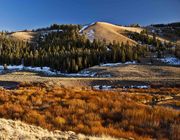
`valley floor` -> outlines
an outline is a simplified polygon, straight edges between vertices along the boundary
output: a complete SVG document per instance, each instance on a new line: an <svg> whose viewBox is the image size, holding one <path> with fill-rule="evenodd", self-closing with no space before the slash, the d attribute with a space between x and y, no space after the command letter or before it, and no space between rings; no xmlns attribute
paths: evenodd
<svg viewBox="0 0 180 140"><path fill-rule="evenodd" d="M107 85L112 86L117 88L119 87L135 85L154 85L179 86L180 84L180 67L178 66L174 66L160 65L162 66L154 65L148 65L128 64L126 65L122 64L124 65L110 66L96 66L88 69L86 70L92 72L90 73L95 73L95 77L65 77L47 76L37 73L25 71L9 72L11 73L0 74L0 87L10 88L15 87L18 83L23 82L50 82L53 84L61 85L65 87L79 87L90 88L97 85Z"/></svg>
<svg viewBox="0 0 180 140"><path fill-rule="evenodd" d="M0 118L19 120L29 124L33 124L52 131L56 130L69 131L73 131L77 133L82 133L88 135L94 135L98 136L104 134L119 138L136 139L141 139L141 140L157 138L158 139L180 139L179 133L180 123L179 119L180 111L180 66L159 65L122 64L124 65L108 66L110 65L97 66L87 69L89 72L96 73L95 77L63 77L47 76L37 73L25 71L21 71L6 73L0 75Z"/></svg>

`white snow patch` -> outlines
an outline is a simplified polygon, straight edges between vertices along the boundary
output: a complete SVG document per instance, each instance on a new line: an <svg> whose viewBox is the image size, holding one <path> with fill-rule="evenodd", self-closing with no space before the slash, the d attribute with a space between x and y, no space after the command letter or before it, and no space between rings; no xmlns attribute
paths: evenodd
<svg viewBox="0 0 180 140"><path fill-rule="evenodd" d="M82 70L84 71L80 71L79 73L68 73L70 74L66 73L57 72L58 75L61 75L69 77L95 77L96 73L95 72L91 72L86 70Z"/></svg>
<svg viewBox="0 0 180 140"><path fill-rule="evenodd" d="M26 70L36 72L41 72L48 75L56 75L56 73L52 71L51 71L49 67L25 67L21 70Z"/></svg>
<svg viewBox="0 0 180 140"><path fill-rule="evenodd" d="M9 65L8 67L7 65L7 70L10 71L20 71L25 70L35 72L40 72L50 76L58 76L58 75L70 77L93 77L97 74L95 72L91 72L86 70L81 71L78 73L63 73L59 71L52 71L51 68L47 67L34 67L28 66L28 67L21 65ZM0 72L1 74L4 70L4 68L1 64L0 66Z"/></svg>
<svg viewBox="0 0 180 140"><path fill-rule="evenodd" d="M92 23L88 25L86 25L83 27L82 28L79 32L80 33L81 33L86 29L91 26L95 24L95 22Z"/></svg>
<svg viewBox="0 0 180 140"><path fill-rule="evenodd" d="M155 33L155 31L156 30L152 29L152 33Z"/></svg>
<svg viewBox="0 0 180 140"><path fill-rule="evenodd" d="M94 36L94 31L93 30L89 30L91 31L87 32L87 36L90 41L93 42L95 37Z"/></svg>
<svg viewBox="0 0 180 140"><path fill-rule="evenodd" d="M136 64L138 62L134 61L131 61L133 62L129 61L124 63L125 64Z"/></svg>
<svg viewBox="0 0 180 140"><path fill-rule="evenodd" d="M109 78L113 76L110 74L103 74L101 75L97 75L97 77L105 78Z"/></svg>
<svg viewBox="0 0 180 140"><path fill-rule="evenodd" d="M57 30L52 30L42 31L41 34L41 38L42 38L47 35L51 33L59 32L63 32L63 30L59 30L61 29Z"/></svg>
<svg viewBox="0 0 180 140"><path fill-rule="evenodd" d="M106 47L107 51L111 51L111 49L107 47L107 49Z"/></svg>
<svg viewBox="0 0 180 140"><path fill-rule="evenodd" d="M82 28L79 32L81 33L90 26L88 25L87 25L83 27Z"/></svg>
<svg viewBox="0 0 180 140"><path fill-rule="evenodd" d="M10 65L6 67L8 68L6 69L11 70L22 70L23 69L23 65ZM4 70L4 66L0 65L0 71L3 72Z"/></svg>
<svg viewBox="0 0 180 140"><path fill-rule="evenodd" d="M175 57L168 57L164 58L161 58L160 60L165 63L167 63L173 65L180 65L180 59L179 59Z"/></svg>
<svg viewBox="0 0 180 140"><path fill-rule="evenodd" d="M95 89L98 90L108 90L112 89L112 86L104 85L97 85L92 87Z"/></svg>
<svg viewBox="0 0 180 140"><path fill-rule="evenodd" d="M122 87L125 89L128 88L132 88L143 89L147 89L151 87L148 85L132 85L130 86L126 86Z"/></svg>
<svg viewBox="0 0 180 140"><path fill-rule="evenodd" d="M118 63L110 63L102 64L99 66L106 67L110 67L122 65L123 64L127 64L125 65L130 64L136 64L136 61L132 61L132 62Z"/></svg>

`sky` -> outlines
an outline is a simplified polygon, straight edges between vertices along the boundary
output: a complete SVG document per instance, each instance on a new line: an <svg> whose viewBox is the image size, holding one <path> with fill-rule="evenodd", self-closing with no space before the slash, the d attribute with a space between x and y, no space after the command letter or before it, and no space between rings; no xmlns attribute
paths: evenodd
<svg viewBox="0 0 180 140"><path fill-rule="evenodd" d="M27 29L34 29L42 27L46 27L54 23L61 24L86 24L98 21L110 22L111 23L126 25L137 23L141 25L147 25L155 23L167 23L180 21L180 0L0 0L0 30L7 30L11 31Z"/></svg>

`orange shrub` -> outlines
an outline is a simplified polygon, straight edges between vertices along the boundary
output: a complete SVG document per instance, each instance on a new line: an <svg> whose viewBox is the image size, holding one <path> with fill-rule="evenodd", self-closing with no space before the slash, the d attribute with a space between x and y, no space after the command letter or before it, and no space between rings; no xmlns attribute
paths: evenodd
<svg viewBox="0 0 180 140"><path fill-rule="evenodd" d="M155 88L147 89L131 89L124 91L120 90L114 91L95 91L88 89L84 90L78 89L66 89L62 87L55 87L40 83L35 83L29 84L23 83L18 89L10 90L4 90L0 89L0 117L14 119L18 119L30 124L33 124L52 130L58 129L63 130L69 130L90 135L103 135L101 134L110 135L116 137L123 137L127 138L132 137L139 140L144 139L156 138L157 139L179 139L180 117L180 111L160 106L152 105L152 98L163 99L167 94L176 95L180 92L178 88L163 88L159 89Z"/></svg>

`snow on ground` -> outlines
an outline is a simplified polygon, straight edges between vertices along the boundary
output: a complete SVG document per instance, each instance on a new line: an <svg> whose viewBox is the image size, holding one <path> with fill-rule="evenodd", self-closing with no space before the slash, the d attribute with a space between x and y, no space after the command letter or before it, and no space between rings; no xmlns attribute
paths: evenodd
<svg viewBox="0 0 180 140"><path fill-rule="evenodd" d="M7 71L20 71L25 70L34 72L38 72L43 73L50 76L58 76L75 77L111 77L111 75L110 74L102 75L98 76L96 72L89 71L85 69L86 70L83 70L78 73L63 73L59 71L52 71L51 68L47 67L35 67L19 65L10 65L8 66L7 67ZM136 63L134 60L133 62L119 63L112 63L102 64L99 66L106 67L111 67L120 65L125 64L136 64ZM4 67L5 66L0 65L0 73L1 73L5 72Z"/></svg>
<svg viewBox="0 0 180 140"><path fill-rule="evenodd" d="M132 85L130 86L125 86L123 87L124 89L131 88L143 89L147 89L151 87L148 85Z"/></svg>
<svg viewBox="0 0 180 140"><path fill-rule="evenodd" d="M111 63L101 64L100 66L106 67L110 67L117 66L124 64L136 64L136 62L134 61L130 62L120 63Z"/></svg>
<svg viewBox="0 0 180 140"><path fill-rule="evenodd" d="M110 74L98 74L100 75L96 74L96 77L105 78L109 78L113 76Z"/></svg>
<svg viewBox="0 0 180 140"><path fill-rule="evenodd" d="M59 76L60 75L71 77L95 77L96 73L95 72L91 72L86 70L83 70L78 73L72 73L70 74L58 72Z"/></svg>
<svg viewBox="0 0 180 140"><path fill-rule="evenodd" d="M23 65L19 65L15 66L17 65L12 66L14 65L11 65L7 66L7 69L10 70L22 70L23 69Z"/></svg>
<svg viewBox="0 0 180 140"><path fill-rule="evenodd" d="M112 86L104 85L97 85L92 87L95 89L98 90L108 90L112 89Z"/></svg>
<svg viewBox="0 0 180 140"><path fill-rule="evenodd" d="M130 86L124 86L123 89L128 89L132 88L139 89L148 89L151 87L148 85L132 85ZM111 90L114 88L112 86L106 85L97 85L93 86L93 89L98 90Z"/></svg>
<svg viewBox="0 0 180 140"><path fill-rule="evenodd" d="M40 72L50 76L58 76L56 75L71 77L93 77L97 74L95 72L91 72L86 70L83 70L78 73L63 73L59 71L50 71L52 70L48 67L30 67L32 66L26 67L22 65L9 65L8 67L7 65L7 70L10 71L20 71L25 70L35 72ZM0 66L0 73L4 72L5 71L3 66L1 64Z"/></svg>
<svg viewBox="0 0 180 140"><path fill-rule="evenodd" d="M111 75L109 74L102 75L98 76L96 72L94 72L84 69L86 70L83 70L78 73L63 73L59 71L52 71L51 68L47 67L35 67L19 65L9 65L8 67L7 65L7 70L10 71L20 71L25 70L34 72L38 72L43 73L50 76L58 76L75 77L111 77ZM120 65L125 64L136 64L136 63L134 60L133 62L119 63L112 63L102 64L99 66L106 67L111 67ZM4 68L1 64L0 66L0 73L1 73L5 72Z"/></svg>
<svg viewBox="0 0 180 140"><path fill-rule="evenodd" d="M180 65L180 59L179 59L175 57L164 57L166 58L161 58L160 60L165 63L173 65Z"/></svg>
<svg viewBox="0 0 180 140"><path fill-rule="evenodd" d="M59 32L63 32L63 30L49 30L45 31L42 31L41 33L41 37L42 39L47 35L51 33Z"/></svg>
<svg viewBox="0 0 180 140"><path fill-rule="evenodd" d="M107 51L111 51L111 49L107 47Z"/></svg>
<svg viewBox="0 0 180 140"><path fill-rule="evenodd" d="M48 75L56 75L56 73L52 71L51 71L49 67L41 67L43 68L39 67L23 67L22 71L23 70L24 70L36 72L41 72Z"/></svg>

